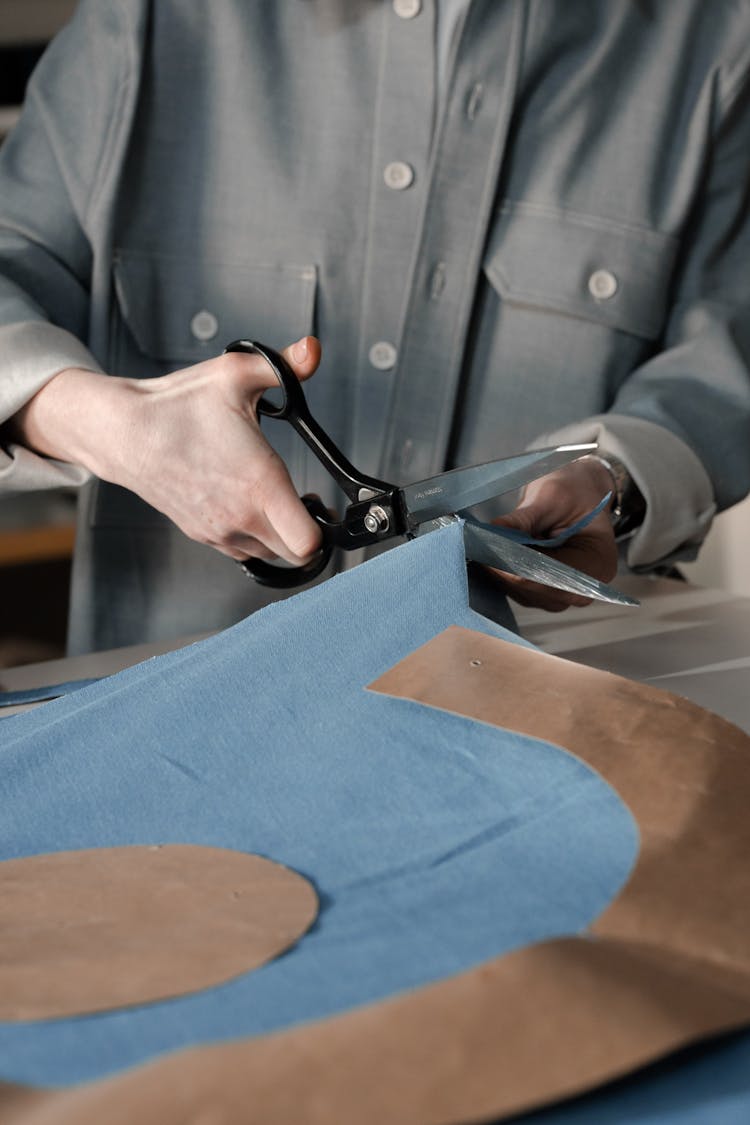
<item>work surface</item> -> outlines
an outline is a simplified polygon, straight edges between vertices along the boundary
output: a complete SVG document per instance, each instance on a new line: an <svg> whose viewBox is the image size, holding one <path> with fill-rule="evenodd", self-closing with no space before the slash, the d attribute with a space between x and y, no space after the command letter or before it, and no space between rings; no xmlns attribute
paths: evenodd
<svg viewBox="0 0 750 1125"><path fill-rule="evenodd" d="M543 651L683 695L750 732L750 693L747 686L750 669L750 600L720 590L697 587L673 579L630 578L619 580L618 587L642 600L640 610L597 604L558 615L522 608L516 611L522 634Z"/></svg>
<svg viewBox="0 0 750 1125"><path fill-rule="evenodd" d="M642 600L640 610L599 604L557 615L518 607L516 613L523 635L544 651L681 694L750 731L750 693L747 686L750 667L750 598L740 598L724 591L693 586L676 580L631 577L619 580L618 587ZM9 691L110 674L139 661L197 639L190 637L178 642L138 646L0 671L0 689ZM0 711L3 718L28 708L10 707Z"/></svg>

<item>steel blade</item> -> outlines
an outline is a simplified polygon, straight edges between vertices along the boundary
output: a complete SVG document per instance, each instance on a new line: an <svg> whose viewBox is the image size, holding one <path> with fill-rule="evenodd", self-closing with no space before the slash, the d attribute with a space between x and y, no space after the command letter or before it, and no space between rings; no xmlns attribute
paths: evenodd
<svg viewBox="0 0 750 1125"><path fill-rule="evenodd" d="M567 592L618 605L637 606L639 602L611 586L536 550L503 536L500 529L489 529L468 519L464 523L464 539L467 557L473 561L509 572L524 578Z"/></svg>
<svg viewBox="0 0 750 1125"><path fill-rule="evenodd" d="M580 444L553 447L481 464L452 470L404 487L400 490L405 506L408 519L412 526L449 513L461 511L483 501L520 487L596 450L597 444Z"/></svg>

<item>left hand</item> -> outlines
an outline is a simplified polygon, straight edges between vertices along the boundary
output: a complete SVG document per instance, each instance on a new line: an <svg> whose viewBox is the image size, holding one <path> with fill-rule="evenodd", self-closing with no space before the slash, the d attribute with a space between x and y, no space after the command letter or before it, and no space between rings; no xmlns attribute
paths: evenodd
<svg viewBox="0 0 750 1125"><path fill-rule="evenodd" d="M593 509L612 488L612 481L605 467L595 458L583 458L527 485L521 502L513 512L494 521L498 525L517 528L535 537L552 537ZM573 536L561 547L543 552L604 582L610 582L617 572L618 552L609 514L609 507L599 513L584 530ZM542 608L551 612L559 612L573 606L586 606L591 599L551 588L505 572L493 571L507 595L523 605Z"/></svg>

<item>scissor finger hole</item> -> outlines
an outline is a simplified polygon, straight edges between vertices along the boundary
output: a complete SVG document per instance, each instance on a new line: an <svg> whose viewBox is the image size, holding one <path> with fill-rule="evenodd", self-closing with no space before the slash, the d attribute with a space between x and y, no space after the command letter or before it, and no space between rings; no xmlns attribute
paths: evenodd
<svg viewBox="0 0 750 1125"><path fill-rule="evenodd" d="M257 356L273 374L276 381L264 393L258 404L258 412L273 417L286 417L288 410L288 395L283 380L281 369L286 362L282 356L274 351L247 339L239 339L232 342L224 349L225 353L234 352L243 352Z"/></svg>
<svg viewBox="0 0 750 1125"><path fill-rule="evenodd" d="M265 390L258 407L267 415L271 417L284 417L287 407L287 396L283 385L278 381L276 385Z"/></svg>

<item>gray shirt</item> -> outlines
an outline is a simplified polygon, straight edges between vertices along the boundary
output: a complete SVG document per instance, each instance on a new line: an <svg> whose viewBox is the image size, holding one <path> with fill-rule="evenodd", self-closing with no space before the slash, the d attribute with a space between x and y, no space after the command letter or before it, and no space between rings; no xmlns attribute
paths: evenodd
<svg viewBox="0 0 750 1125"><path fill-rule="evenodd" d="M362 470L399 482L550 441L595 439L629 466L648 503L647 519L629 544L630 565L649 565L695 551L715 511L737 501L750 487L748 341L749 10L745 2L592 0L584 5L544 0L472 0L453 25L432 0L409 6L385 0L214 0L209 9L172 0L83 0L72 24L54 43L33 80L21 123L0 154L0 416L9 416L57 371L71 364L145 378L206 358L240 335L280 346L312 330L323 339L324 364L308 388L313 411ZM255 595L232 562L189 541L128 492L94 481L85 489L74 588L73 650L182 633L227 623L251 608ZM0 485L13 490L84 479L85 474L11 445L0 456ZM278 424L266 432L290 465L298 488L339 501L294 434Z"/></svg>

